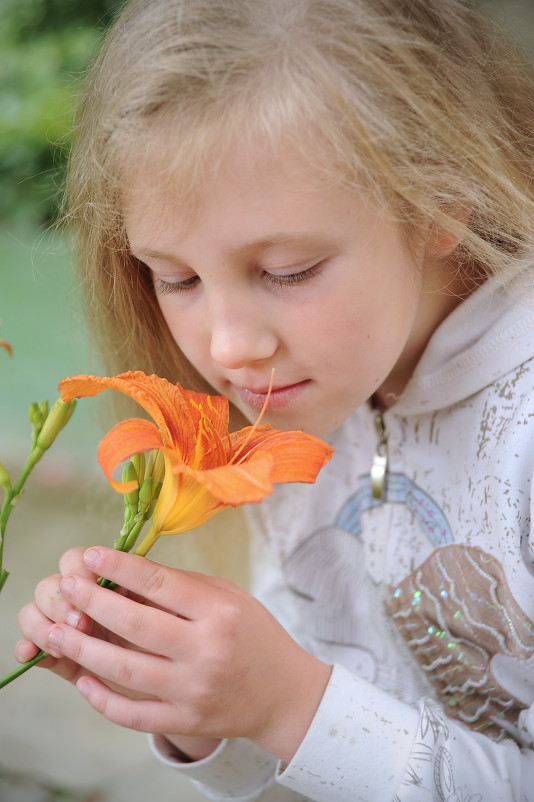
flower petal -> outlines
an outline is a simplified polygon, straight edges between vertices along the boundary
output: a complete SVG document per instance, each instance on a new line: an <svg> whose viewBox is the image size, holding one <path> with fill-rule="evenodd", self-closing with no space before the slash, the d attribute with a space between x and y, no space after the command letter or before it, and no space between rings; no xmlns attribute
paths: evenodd
<svg viewBox="0 0 534 802"><path fill-rule="evenodd" d="M159 431L155 424L144 419L132 418L119 423L101 440L97 452L97 458L107 479L117 492L129 492L137 486L137 482L120 482L113 479L112 474L117 465L135 454L154 449L162 449L162 439Z"/></svg>
<svg viewBox="0 0 534 802"><path fill-rule="evenodd" d="M166 380L155 375L148 376L141 371L131 371L112 377L102 377L82 375L64 378L60 381L58 389L64 400L95 395L105 389L113 389L125 394L137 402L149 413L160 430L166 446L178 450L184 460L188 461L189 455L194 452L196 440L196 423L198 415L189 401L191 395L196 399L200 394L187 392L179 384L173 385Z"/></svg>
<svg viewBox="0 0 534 802"><path fill-rule="evenodd" d="M165 477L153 514L149 531L136 551L139 554L146 554L159 536L175 534L191 530L197 527L217 512L223 509L226 505L212 495L207 487L197 481L198 472L187 469L185 473L175 471L177 466L173 458L173 453L163 452L166 466Z"/></svg>
<svg viewBox="0 0 534 802"><path fill-rule="evenodd" d="M177 504L179 481L177 474L173 471L174 463L173 455L164 450L165 470L163 484L154 509L151 522L151 529L160 534L166 525L166 520L174 508Z"/></svg>
<svg viewBox="0 0 534 802"><path fill-rule="evenodd" d="M235 461L239 464L246 462L259 452L266 452L273 456L274 461L271 479L273 483L286 482L302 482L313 483L322 467L331 459L333 448L323 441L306 433L295 431L284 431L263 427L259 427L243 448L242 444L247 440L249 427L232 434L232 441L235 453L242 449Z"/></svg>
<svg viewBox="0 0 534 802"><path fill-rule="evenodd" d="M173 470L207 488L210 494L225 505L237 506L243 503L255 503L272 493L274 459L271 454L264 452L259 452L250 457L247 461L240 464L231 464L217 468L205 470L194 471L184 465L175 465Z"/></svg>
<svg viewBox="0 0 534 802"><path fill-rule="evenodd" d="M180 487L178 494L181 503L175 505L166 519L160 534L165 535L189 531L197 527L227 506L214 497L206 487L194 481L189 483L186 479Z"/></svg>
<svg viewBox="0 0 534 802"><path fill-rule="evenodd" d="M219 501L204 487L196 482L179 482L180 477L174 475L177 485L175 501L169 510L169 500L173 492L168 485L168 496L163 502L158 513L158 508L161 498L161 492L157 503L149 530L135 551L136 554L145 555L157 540L161 536L183 533L194 529L227 506ZM176 503L179 497L180 503ZM163 512L167 509L167 515Z"/></svg>
<svg viewBox="0 0 534 802"><path fill-rule="evenodd" d="M13 351L12 346L6 340L0 339L0 347L4 348L8 353L11 357L13 353Z"/></svg>

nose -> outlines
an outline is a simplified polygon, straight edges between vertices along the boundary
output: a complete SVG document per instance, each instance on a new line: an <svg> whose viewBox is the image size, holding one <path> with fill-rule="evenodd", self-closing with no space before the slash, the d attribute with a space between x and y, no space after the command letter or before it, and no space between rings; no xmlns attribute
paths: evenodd
<svg viewBox="0 0 534 802"><path fill-rule="evenodd" d="M210 353L213 360L226 369L235 369L244 367L252 363L270 359L275 353L278 347L278 337L271 321L263 316L257 304L244 299L234 299L228 303L218 303L216 309L212 308L209 321L211 340Z"/></svg>

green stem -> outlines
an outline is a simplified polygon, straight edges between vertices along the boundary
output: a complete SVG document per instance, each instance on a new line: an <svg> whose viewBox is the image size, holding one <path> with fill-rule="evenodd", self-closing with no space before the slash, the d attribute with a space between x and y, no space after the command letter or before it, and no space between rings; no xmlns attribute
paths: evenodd
<svg viewBox="0 0 534 802"><path fill-rule="evenodd" d="M31 451L29 455L18 479L12 491L11 495L9 508L6 514L5 523L12 509L14 500L19 496L23 488L25 482L32 470L39 461L45 452L44 450L38 447L34 447ZM7 507L5 503L3 507ZM3 509L2 514L5 513Z"/></svg>
<svg viewBox="0 0 534 802"><path fill-rule="evenodd" d="M9 575L8 571L2 568L0 568L0 591L1 591ZM1 558L0 560L0 565L1 563Z"/></svg>
<svg viewBox="0 0 534 802"><path fill-rule="evenodd" d="M0 513L0 591L6 580L9 573L3 569L3 556L5 533L8 519L17 500L21 493L26 480L34 467L43 455L44 451L36 446L31 451L16 483L12 489L4 486L5 494L5 498Z"/></svg>
<svg viewBox="0 0 534 802"><path fill-rule="evenodd" d="M6 494L6 498L0 514L0 591L9 573L2 568L3 533L14 502L21 491L27 477L44 452L36 447L31 453L12 492ZM133 548L146 521L144 514L139 520L135 522L131 529L119 538L113 548L127 552ZM0 679L0 689L23 674L43 659L49 655L46 651L40 651L33 659L22 664ZM117 585L101 576L97 582L103 587L113 590Z"/></svg>
<svg viewBox="0 0 534 802"><path fill-rule="evenodd" d="M34 467L40 459L44 452L42 449L35 447L31 451L14 487L4 486L5 495L4 502L0 511L0 592L9 576L9 572L3 568L3 556L6 526L14 505L21 493L26 480ZM47 656L46 652L40 651L33 659L22 664L17 667L0 679L0 689L24 673Z"/></svg>
<svg viewBox="0 0 534 802"><path fill-rule="evenodd" d="M123 551L129 552L135 544L139 535L143 528L146 521L144 517L137 521L135 525L127 536L126 541L124 545Z"/></svg>
<svg viewBox="0 0 534 802"><path fill-rule="evenodd" d="M137 521L130 531L120 537L114 546L114 549L125 552L129 552L135 544L140 533L145 523L145 519L144 517ZM98 583L100 586L109 589L113 589L118 586L115 583L103 577L99 577Z"/></svg>
<svg viewBox="0 0 534 802"><path fill-rule="evenodd" d="M41 649L34 658L21 664L10 672L0 679L0 689L4 687L11 682L23 674L35 665L50 655Z"/></svg>

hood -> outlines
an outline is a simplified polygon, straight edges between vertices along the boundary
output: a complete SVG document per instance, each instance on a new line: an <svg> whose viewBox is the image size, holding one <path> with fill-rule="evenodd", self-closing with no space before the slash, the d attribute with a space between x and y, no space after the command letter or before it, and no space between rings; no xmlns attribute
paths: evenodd
<svg viewBox="0 0 534 802"><path fill-rule="evenodd" d="M394 414L405 415L429 413L462 401L505 375L534 355L534 263L530 265L512 280L505 283L494 277L489 279L451 313L435 331L403 393L391 410Z"/></svg>

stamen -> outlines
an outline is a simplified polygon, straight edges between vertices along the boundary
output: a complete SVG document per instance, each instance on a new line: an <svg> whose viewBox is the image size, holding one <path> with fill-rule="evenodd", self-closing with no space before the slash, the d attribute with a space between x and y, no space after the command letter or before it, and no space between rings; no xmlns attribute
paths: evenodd
<svg viewBox="0 0 534 802"><path fill-rule="evenodd" d="M266 410L272 389L275 368L272 368L270 381L265 400L259 415L238 451L234 454L229 462L230 465L236 461L256 431L262 418Z"/></svg>
<svg viewBox="0 0 534 802"><path fill-rule="evenodd" d="M226 454L223 447L222 441L212 421L204 411L202 404L198 404L190 399L192 405L200 414L198 434L194 464L191 466L195 469L198 468L202 459L215 451L221 466L226 463ZM207 396L208 407L213 413L217 413L210 396ZM201 439L203 435L207 443L202 450Z"/></svg>
<svg viewBox="0 0 534 802"><path fill-rule="evenodd" d="M230 433L226 425L225 426L225 438L228 449L228 454L232 454L232 443ZM218 438L218 445L220 449L220 454L223 465L227 460L227 456L225 451L223 447L223 440L220 438ZM222 420L222 416L212 403L211 396L208 396L208 403L211 409L219 420L220 421Z"/></svg>

